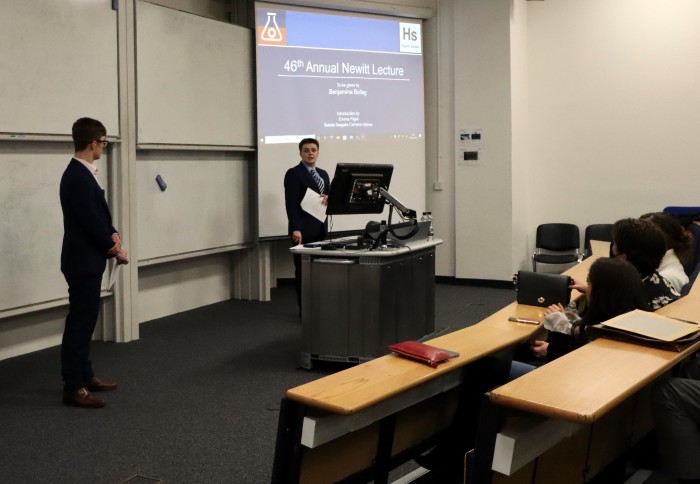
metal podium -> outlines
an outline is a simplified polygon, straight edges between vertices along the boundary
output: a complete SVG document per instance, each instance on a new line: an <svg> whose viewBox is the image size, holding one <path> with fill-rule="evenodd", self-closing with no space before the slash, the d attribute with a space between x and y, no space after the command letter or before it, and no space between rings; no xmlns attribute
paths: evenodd
<svg viewBox="0 0 700 484"><path fill-rule="evenodd" d="M415 340L433 332L435 328L435 248L442 240L413 242L403 247L378 250L323 250L319 248L293 247L291 251L302 256L302 335L301 366L310 369L314 360L349 362L363 362L388 353L387 345L406 340Z"/></svg>

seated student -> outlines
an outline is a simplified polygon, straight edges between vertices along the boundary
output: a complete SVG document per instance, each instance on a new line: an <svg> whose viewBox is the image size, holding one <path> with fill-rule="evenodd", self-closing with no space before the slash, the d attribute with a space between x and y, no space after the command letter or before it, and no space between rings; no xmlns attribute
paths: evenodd
<svg viewBox="0 0 700 484"><path fill-rule="evenodd" d="M681 484L700 483L700 381L686 378L670 378L659 382L653 387L652 400L652 407L655 420L659 451L663 466L676 477Z"/></svg>
<svg viewBox="0 0 700 484"><path fill-rule="evenodd" d="M613 241L611 248L612 255L628 261L636 268L642 278L652 310L656 310L680 298L680 293L674 289L672 285L658 273L658 268L666 251L666 244L662 232L649 220L627 218L618 221L613 225L612 236Z"/></svg>
<svg viewBox="0 0 700 484"><path fill-rule="evenodd" d="M691 232L685 229L675 217L665 213L659 212L655 213L650 213L640 216L641 219L650 221L660 229L664 236L667 250L661 261L658 271L660 275L670 283L676 291L680 293L684 285L689 282L689 278L684 269L682 262L686 260L691 244L693 238Z"/></svg>
<svg viewBox="0 0 700 484"><path fill-rule="evenodd" d="M548 362L579 347L588 342L585 333L586 326L597 324L634 309L650 310L646 293L638 272L632 265L622 259L600 258L591 265L586 288L587 308L581 319L575 313L567 312L561 304L552 305L547 308L544 325L549 332L547 341L537 340L531 344L531 351L540 358ZM535 368L534 366L514 361L511 367L511 380Z"/></svg>
<svg viewBox="0 0 700 484"><path fill-rule="evenodd" d="M689 294L694 285L695 281L697 280L700 275L700 263L698 263L692 273L689 277L689 282L682 288L681 292L681 296L685 296Z"/></svg>

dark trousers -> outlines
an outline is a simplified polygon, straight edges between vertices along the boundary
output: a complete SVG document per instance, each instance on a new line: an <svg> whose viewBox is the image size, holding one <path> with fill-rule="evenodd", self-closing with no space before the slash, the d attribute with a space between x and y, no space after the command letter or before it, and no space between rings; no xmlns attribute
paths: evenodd
<svg viewBox="0 0 700 484"><path fill-rule="evenodd" d="M297 299L299 310L299 314L301 317L301 306L302 284L302 269L301 256L297 254L293 255L295 270L295 284ZM302 233L302 237L303 243L311 243L324 240L327 234L326 233L325 226L321 226L321 230L314 233Z"/></svg>
<svg viewBox="0 0 700 484"><path fill-rule="evenodd" d="M663 464L671 473L680 479L685 479L691 482L700 482L700 415L700 381L684 378L672 378L657 382L653 388L652 407L654 414L661 458Z"/></svg>
<svg viewBox="0 0 700 484"><path fill-rule="evenodd" d="M62 376L64 381L64 391L74 391L80 389L94 376L89 354L92 335L95 328L99 311L102 274L94 275L69 275L63 274L68 284L69 298L69 311L66 319L61 348Z"/></svg>

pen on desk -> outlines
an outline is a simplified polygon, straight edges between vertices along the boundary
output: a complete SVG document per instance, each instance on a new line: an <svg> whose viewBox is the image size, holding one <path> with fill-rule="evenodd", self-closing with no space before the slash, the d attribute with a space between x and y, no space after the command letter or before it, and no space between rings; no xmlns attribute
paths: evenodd
<svg viewBox="0 0 700 484"><path fill-rule="evenodd" d="M516 322L535 325L539 325L541 323L540 322L536 320L523 318L515 317L509 317L508 320L512 322Z"/></svg>
<svg viewBox="0 0 700 484"><path fill-rule="evenodd" d="M699 325L699 323L692 321L684 319L673 317L670 318L678 321L690 324L697 326Z"/></svg>

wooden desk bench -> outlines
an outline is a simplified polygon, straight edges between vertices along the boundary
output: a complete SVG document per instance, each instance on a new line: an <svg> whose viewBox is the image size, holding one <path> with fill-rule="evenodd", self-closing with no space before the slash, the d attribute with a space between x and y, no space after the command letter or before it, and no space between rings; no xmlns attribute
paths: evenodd
<svg viewBox="0 0 700 484"><path fill-rule="evenodd" d="M531 336L540 326L509 322L508 317L515 316L531 319L541 319L544 309L512 303L479 323L429 341L433 345L456 351L461 355L434 368L391 354L288 390L282 405L272 482L313 482L322 476L325 481L332 482L357 474L358 482L374 479L381 483L394 463L410 460L410 449L427 449L433 445L439 433L450 428L459 404L460 385L467 380L475 389L471 411L478 411L480 394L489 389L486 376L492 365L484 363L491 355L512 347ZM507 376L507 360L502 376Z"/></svg>
<svg viewBox="0 0 700 484"><path fill-rule="evenodd" d="M282 401L272 479L274 483L357 482L386 482L389 470L439 442L455 425L456 420L467 421L470 430L457 429L466 433L476 432L477 417L483 393L493 388L494 378L506 378L509 367L509 356L496 363L494 355L530 338L541 326L509 322L511 316L541 320L545 309L512 303L473 326L430 340L429 344L458 352L460 356L440 365L436 369L393 355L385 356L288 390ZM585 280L589 267L597 257L608 253L608 243L593 241L593 256L565 272L578 280ZM471 436L461 435L463 442L469 442Z"/></svg>
<svg viewBox="0 0 700 484"><path fill-rule="evenodd" d="M579 478L592 477L621 452L652 428L647 402L635 399L649 384L700 348L700 341L681 352L674 352L600 338L542 367L490 392L492 428L484 427L477 445L473 469L476 483L490 482L492 465L501 470L503 457L497 452L494 458L495 437L510 442L512 453L506 466L513 473L524 468L516 482L532 482L521 476L533 471L535 467L523 468L530 461L517 455L520 451L532 457L532 445L527 444L527 434L538 437L543 452L581 429L589 436L578 443L590 457L579 462ZM657 311L666 316L697 320L700 313L700 291L692 291L689 295ZM506 414L517 415L519 430L507 429L500 437L493 434L505 426L503 419ZM532 426L524 433L522 429L522 414L532 414L553 419L563 425L557 426L547 419L531 420ZM541 425L550 429L550 434L560 433L544 446L536 428ZM515 449L514 436L502 437L510 432L524 438L520 450ZM615 445L604 444L603 434L609 440L617 441ZM607 445L605 452L599 452L600 445ZM563 422L579 424L573 427ZM509 482L499 478L498 482Z"/></svg>

